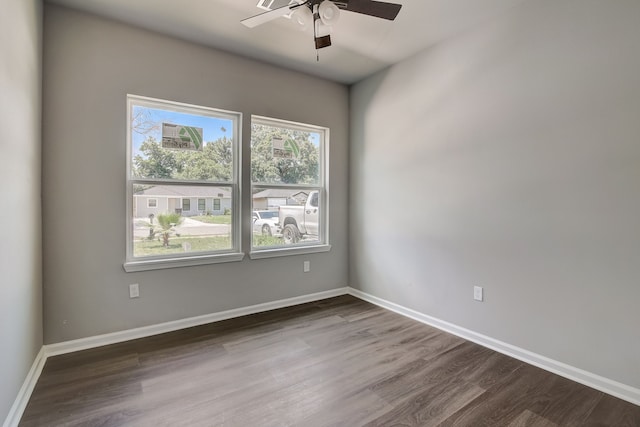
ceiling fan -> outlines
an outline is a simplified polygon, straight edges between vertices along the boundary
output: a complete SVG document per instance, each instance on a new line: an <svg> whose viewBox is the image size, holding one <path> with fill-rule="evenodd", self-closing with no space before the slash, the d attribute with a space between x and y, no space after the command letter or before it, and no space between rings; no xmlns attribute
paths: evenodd
<svg viewBox="0 0 640 427"><path fill-rule="evenodd" d="M291 17L301 30L313 28L316 50L331 46L330 27L338 21L341 10L358 13L388 20L394 20L403 5L372 0L292 0L290 4L241 20L242 25L252 28L291 13Z"/></svg>

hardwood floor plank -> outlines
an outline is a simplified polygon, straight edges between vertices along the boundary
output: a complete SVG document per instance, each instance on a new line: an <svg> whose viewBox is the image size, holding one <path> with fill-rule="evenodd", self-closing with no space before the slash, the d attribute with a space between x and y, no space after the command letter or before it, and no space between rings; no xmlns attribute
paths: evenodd
<svg viewBox="0 0 640 427"><path fill-rule="evenodd" d="M550 387L549 381L551 374L530 365L524 365L517 369L502 382L496 384L476 399L447 419L441 426L507 426L518 418L522 412L537 404L544 399L547 392Z"/></svg>
<svg viewBox="0 0 640 427"><path fill-rule="evenodd" d="M343 296L214 323L51 358L47 361L22 418L20 426L125 426L129 427L186 426L241 426L391 426L395 425L442 426L640 426L640 408L525 364L519 361L349 296Z"/></svg>
<svg viewBox="0 0 640 427"><path fill-rule="evenodd" d="M552 385L548 390L544 400L539 401L536 405L529 408L538 415L560 426L575 427L583 426L592 409L597 405L604 395L603 393L585 386L576 383L564 378L556 376L552 376L549 381Z"/></svg>
<svg viewBox="0 0 640 427"><path fill-rule="evenodd" d="M429 359L420 359L411 364L406 365L401 369L382 381L372 385L371 389L394 406L394 410L375 420L371 425L392 425L397 422L401 425L435 425L441 422L482 394L486 390L476 384L481 382L485 372L496 371L495 364L503 361L494 359L490 364L485 361L495 353L490 350L471 343L464 342Z"/></svg>
<svg viewBox="0 0 640 427"><path fill-rule="evenodd" d="M444 380L428 386L419 388L420 391L404 395L394 406L392 410L388 411L380 417L372 421L368 426L391 426L395 425L402 426L435 426L447 419L458 410L485 392L484 390L473 384L453 378L448 381Z"/></svg>
<svg viewBox="0 0 640 427"><path fill-rule="evenodd" d="M306 321L286 326L267 333L259 334L250 334L231 340L225 340L223 346L229 352L244 352L259 348L267 344L280 342L284 337L294 335L300 337L308 336L323 330L330 331L338 325L348 323L341 316L333 315L310 321Z"/></svg>
<svg viewBox="0 0 640 427"><path fill-rule="evenodd" d="M131 354L115 355L108 360L96 361L74 366L70 366L64 369L49 370L43 371L44 375L41 376L42 381L38 381L38 385L44 389L51 385L56 389L63 385L68 384L75 386L78 381L87 381L94 379L102 382L102 378L125 371L129 371L139 366L139 358L137 354L133 353Z"/></svg>
<svg viewBox="0 0 640 427"><path fill-rule="evenodd" d="M513 422L509 423L509 427L558 427L558 424L552 422L528 410L524 410Z"/></svg>
<svg viewBox="0 0 640 427"><path fill-rule="evenodd" d="M593 409L586 420L583 425L589 427L602 427L606 426L625 427L636 427L640 426L640 407L608 395L604 395Z"/></svg>

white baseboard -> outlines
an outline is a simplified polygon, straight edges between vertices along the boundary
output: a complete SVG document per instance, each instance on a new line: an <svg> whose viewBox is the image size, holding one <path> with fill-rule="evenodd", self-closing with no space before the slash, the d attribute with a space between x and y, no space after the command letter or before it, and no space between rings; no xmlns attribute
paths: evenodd
<svg viewBox="0 0 640 427"><path fill-rule="evenodd" d="M566 378L640 406L640 389L632 387L627 385L569 365L475 332L448 322L441 320L377 297L353 288L349 288L348 293L356 297L389 310L447 332L522 361Z"/></svg>
<svg viewBox="0 0 640 427"><path fill-rule="evenodd" d="M349 288L344 287L326 291L239 308L200 316L183 319L127 330L52 344L43 346L37 356L2 427L17 427L48 357L64 354L145 337L243 316L296 305L320 300L347 294Z"/></svg>
<svg viewBox="0 0 640 427"><path fill-rule="evenodd" d="M250 306L173 321L147 326L90 337L67 341L43 346L47 357L123 342L201 325L262 312L320 300L347 294L349 288L344 287L326 291L264 303Z"/></svg>
<svg viewBox="0 0 640 427"><path fill-rule="evenodd" d="M3 424L3 427L17 427L41 373L46 360L46 355L43 347L42 347L36 357L10 410Z"/></svg>
<svg viewBox="0 0 640 427"><path fill-rule="evenodd" d="M2 427L17 427L46 361L49 357L155 335L224 320L348 294L420 322L424 323L546 370L640 406L640 389L635 388L554 360L427 315L374 296L353 288L345 287L322 292L244 307L195 317L85 338L42 346Z"/></svg>

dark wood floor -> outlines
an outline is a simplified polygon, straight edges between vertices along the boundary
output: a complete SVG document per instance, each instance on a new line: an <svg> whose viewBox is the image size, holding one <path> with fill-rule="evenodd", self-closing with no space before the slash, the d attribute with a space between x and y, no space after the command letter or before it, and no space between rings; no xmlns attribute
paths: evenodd
<svg viewBox="0 0 640 427"><path fill-rule="evenodd" d="M100 348L49 358L22 419L21 426L302 426L640 426L640 407L625 402L349 296L343 296L322 301L244 317Z"/></svg>

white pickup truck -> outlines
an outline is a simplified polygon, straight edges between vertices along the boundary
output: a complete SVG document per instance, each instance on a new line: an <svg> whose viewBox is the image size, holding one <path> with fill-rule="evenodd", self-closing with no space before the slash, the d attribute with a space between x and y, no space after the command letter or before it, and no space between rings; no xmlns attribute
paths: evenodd
<svg viewBox="0 0 640 427"><path fill-rule="evenodd" d="M297 243L302 239L317 240L319 229L319 191L311 191L308 196L305 204L300 206L292 205L280 206L279 211L279 222L282 232L282 236L285 244Z"/></svg>

